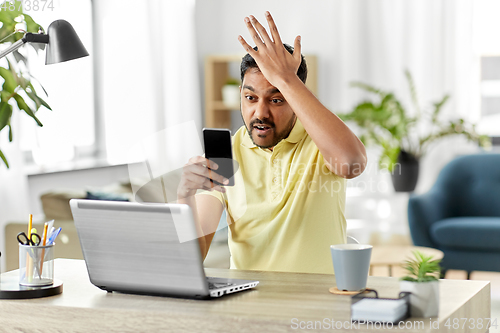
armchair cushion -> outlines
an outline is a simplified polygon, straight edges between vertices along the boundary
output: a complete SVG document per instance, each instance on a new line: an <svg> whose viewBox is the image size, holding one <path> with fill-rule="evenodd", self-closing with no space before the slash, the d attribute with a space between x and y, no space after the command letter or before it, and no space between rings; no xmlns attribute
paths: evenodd
<svg viewBox="0 0 500 333"><path fill-rule="evenodd" d="M500 217L456 217L441 220L433 224L430 228L430 237L440 248L443 247L459 250L477 250L500 251Z"/></svg>
<svg viewBox="0 0 500 333"><path fill-rule="evenodd" d="M500 217L500 154L479 154L462 156L452 161L443 168L432 190L442 191L446 196L451 204L446 207L448 213L447 217L478 216L489 217Z"/></svg>

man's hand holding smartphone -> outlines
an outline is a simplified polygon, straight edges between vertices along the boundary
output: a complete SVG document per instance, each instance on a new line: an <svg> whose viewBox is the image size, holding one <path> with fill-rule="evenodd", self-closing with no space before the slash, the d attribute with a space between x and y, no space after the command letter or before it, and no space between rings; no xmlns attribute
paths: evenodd
<svg viewBox="0 0 500 333"><path fill-rule="evenodd" d="M186 198L195 194L198 189L209 190L216 190L223 193L226 191L222 186L234 186L234 171L232 155L231 135L229 130L225 129L207 129L206 127L203 131L205 150L205 157L197 156L190 159L188 163L184 166L180 184L178 188L177 195L178 199Z"/></svg>
<svg viewBox="0 0 500 333"><path fill-rule="evenodd" d="M215 190L224 193L225 189L220 185L215 184L214 180L223 185L229 184L229 180L216 172L219 167L216 163L202 156L197 156L191 158L183 168L181 179L177 192L178 199L183 199L195 195L197 190L201 189L204 190Z"/></svg>

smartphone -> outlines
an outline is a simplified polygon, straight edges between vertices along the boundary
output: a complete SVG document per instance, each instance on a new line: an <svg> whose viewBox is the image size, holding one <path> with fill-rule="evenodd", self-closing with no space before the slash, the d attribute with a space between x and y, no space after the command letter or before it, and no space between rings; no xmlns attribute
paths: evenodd
<svg viewBox="0 0 500 333"><path fill-rule="evenodd" d="M205 152L205 157L219 165L219 168L215 172L229 179L229 184L225 185L214 180L213 182L218 185L229 186L234 186L234 171L232 154L231 133L229 129L204 128L203 133Z"/></svg>

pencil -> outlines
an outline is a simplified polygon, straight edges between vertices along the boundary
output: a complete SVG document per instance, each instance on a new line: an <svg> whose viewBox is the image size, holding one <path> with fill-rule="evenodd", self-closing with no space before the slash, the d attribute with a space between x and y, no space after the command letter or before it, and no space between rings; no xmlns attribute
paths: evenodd
<svg viewBox="0 0 500 333"><path fill-rule="evenodd" d="M42 240L42 246L45 246L46 244L46 240L48 228L48 223L45 223L44 226L44 230Z"/></svg>
<svg viewBox="0 0 500 333"><path fill-rule="evenodd" d="M29 220L28 235L28 239L32 238L31 237L32 222L33 216L32 214L29 214Z"/></svg>
<svg viewBox="0 0 500 333"><path fill-rule="evenodd" d="M42 242L42 246L44 246L46 245L47 233L48 227L48 223L45 223L44 226L43 238ZM45 250L43 247L41 257L40 269L39 274L41 279L43 265L45 252Z"/></svg>

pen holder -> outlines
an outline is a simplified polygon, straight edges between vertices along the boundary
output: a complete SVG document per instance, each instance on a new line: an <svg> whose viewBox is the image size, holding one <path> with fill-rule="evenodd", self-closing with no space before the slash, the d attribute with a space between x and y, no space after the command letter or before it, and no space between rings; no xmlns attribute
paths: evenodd
<svg viewBox="0 0 500 333"><path fill-rule="evenodd" d="M19 244L19 284L25 286L29 286L33 287L40 286L52 285L54 277L54 245L42 246L32 246Z"/></svg>

